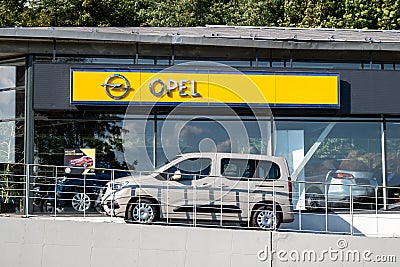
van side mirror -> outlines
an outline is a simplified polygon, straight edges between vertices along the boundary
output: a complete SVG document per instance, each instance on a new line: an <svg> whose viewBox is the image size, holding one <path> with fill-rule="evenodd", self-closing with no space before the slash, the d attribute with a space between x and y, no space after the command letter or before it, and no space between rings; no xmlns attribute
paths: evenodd
<svg viewBox="0 0 400 267"><path fill-rule="evenodd" d="M179 181L181 178L182 177L181 172L180 170L176 170L171 178L171 180L175 181Z"/></svg>

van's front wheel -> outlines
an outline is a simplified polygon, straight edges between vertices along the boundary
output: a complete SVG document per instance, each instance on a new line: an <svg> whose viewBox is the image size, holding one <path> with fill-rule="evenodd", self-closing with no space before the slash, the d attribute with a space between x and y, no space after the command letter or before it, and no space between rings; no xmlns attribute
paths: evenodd
<svg viewBox="0 0 400 267"><path fill-rule="evenodd" d="M273 230L278 229L282 220L282 216L280 212L274 212L272 207L265 205L267 206L262 206L258 208L253 212L252 221L252 226L257 228L261 230Z"/></svg>

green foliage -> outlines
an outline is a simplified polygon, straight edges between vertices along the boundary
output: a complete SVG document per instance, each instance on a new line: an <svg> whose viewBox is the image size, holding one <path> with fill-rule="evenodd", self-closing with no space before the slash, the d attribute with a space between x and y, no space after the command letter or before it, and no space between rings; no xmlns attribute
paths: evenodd
<svg viewBox="0 0 400 267"><path fill-rule="evenodd" d="M345 0L343 20L341 25L345 28L353 28L366 29L370 28L375 29L377 28L377 24L380 12L381 0L371 0L367 1L361 0Z"/></svg>
<svg viewBox="0 0 400 267"><path fill-rule="evenodd" d="M337 158L341 159L346 158L350 151L352 151L354 148L347 138L327 138L321 145L314 155L315 158L319 158L321 159L326 158L328 159Z"/></svg>
<svg viewBox="0 0 400 267"><path fill-rule="evenodd" d="M379 11L380 12L380 16L378 18L378 28L387 30L394 29L400 29L400 1L396 0L383 0L382 5Z"/></svg>
<svg viewBox="0 0 400 267"><path fill-rule="evenodd" d="M124 26L159 26L182 27L203 26L209 24L222 25L267 26L341 28L380 29L400 29L400 0L295 0L145 0L8 0L1 0L0 5L0 26Z"/></svg>
<svg viewBox="0 0 400 267"><path fill-rule="evenodd" d="M224 24L252 26L281 26L277 23L283 15L284 9L284 1L280 0L271 0L263 1L251 0L246 1L239 1L233 6L231 14L231 19Z"/></svg>
<svg viewBox="0 0 400 267"><path fill-rule="evenodd" d="M21 18L21 16L25 9L24 5L24 1L16 0L2 0L0 3L0 26L17 26L19 21Z"/></svg>

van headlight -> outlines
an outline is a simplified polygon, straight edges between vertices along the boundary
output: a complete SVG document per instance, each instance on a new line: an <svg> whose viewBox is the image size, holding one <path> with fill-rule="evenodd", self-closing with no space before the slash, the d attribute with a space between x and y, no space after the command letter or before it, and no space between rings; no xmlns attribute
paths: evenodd
<svg viewBox="0 0 400 267"><path fill-rule="evenodd" d="M119 191L120 190L124 187L130 182L127 181L123 181L125 182L115 182L110 184L111 189L115 191Z"/></svg>

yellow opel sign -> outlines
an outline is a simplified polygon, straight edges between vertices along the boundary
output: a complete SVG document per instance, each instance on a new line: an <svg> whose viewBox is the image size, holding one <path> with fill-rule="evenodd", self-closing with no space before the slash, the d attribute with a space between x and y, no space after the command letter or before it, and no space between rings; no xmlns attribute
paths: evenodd
<svg viewBox="0 0 400 267"><path fill-rule="evenodd" d="M77 105L179 105L216 106L220 105L241 106L301 107L314 107L339 108L339 85L340 81L339 74L333 73L317 73L267 72L254 71L242 72L226 72L195 70L179 70L167 71L140 69L95 69L73 68L71 72L71 103Z"/></svg>

